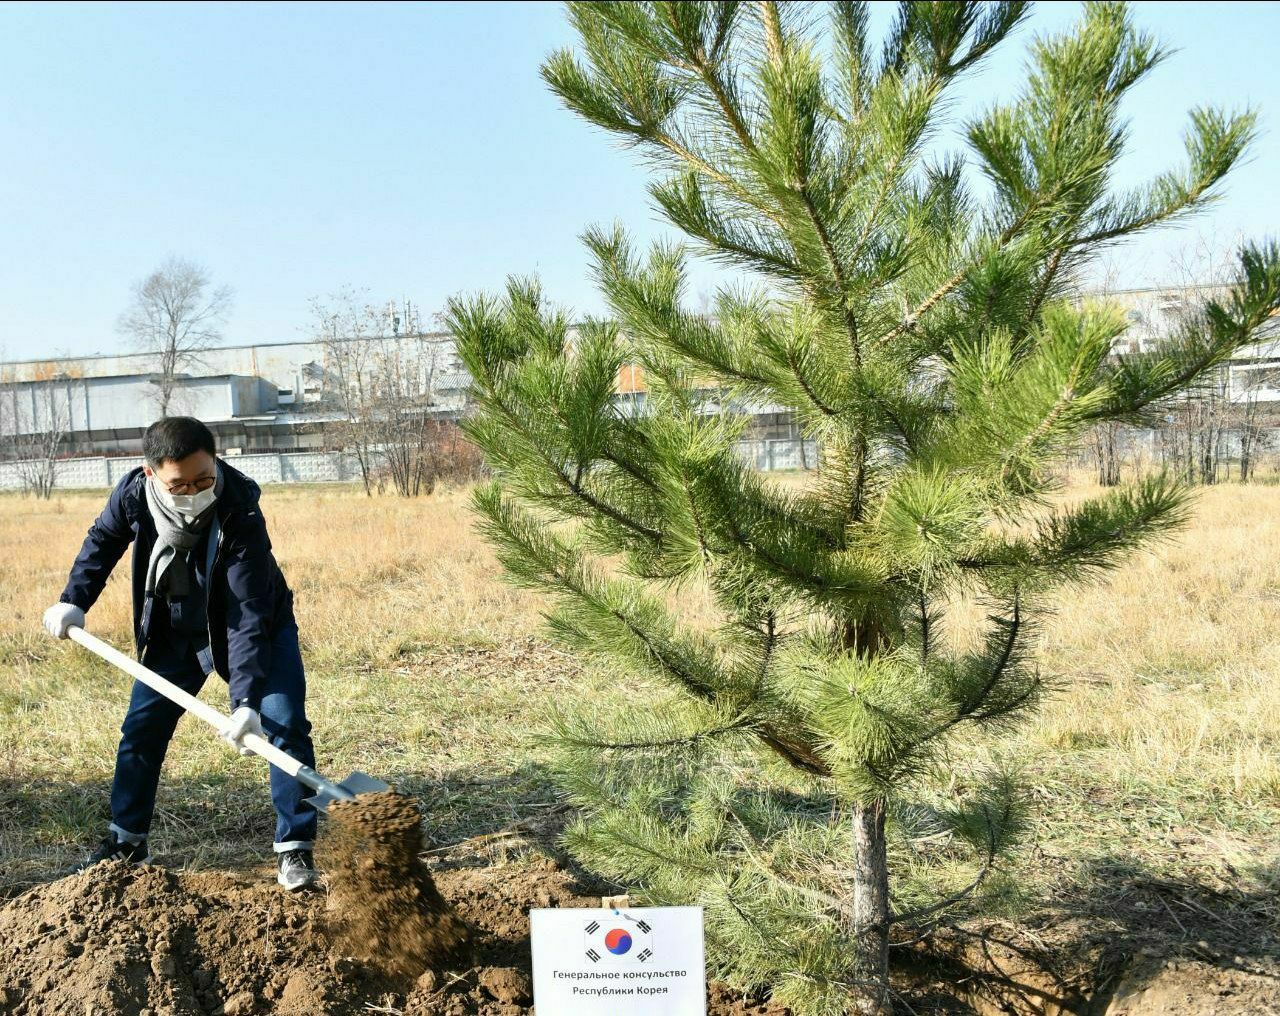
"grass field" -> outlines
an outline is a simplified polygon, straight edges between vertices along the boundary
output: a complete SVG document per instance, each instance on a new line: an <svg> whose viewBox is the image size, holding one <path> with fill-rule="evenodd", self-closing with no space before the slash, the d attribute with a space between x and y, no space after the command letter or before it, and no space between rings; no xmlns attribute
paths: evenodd
<svg viewBox="0 0 1280 1016"><path fill-rule="evenodd" d="M1033 722L990 748L1020 761L1035 796L1035 825L989 903L1012 915L1113 890L1116 873L1184 887L1188 896L1228 890L1280 921L1275 899L1280 886L1280 487L1229 485L1205 491L1192 526L1180 539L1136 559L1103 586L1064 596L1045 634L1043 666L1063 687ZM339 775L358 767L418 794L430 814L430 836L442 845L545 814L556 802L533 737L548 706L571 698L615 693L606 675L587 672L537 637L538 600L499 582L495 557L472 532L465 491L447 491L423 500L373 499L342 489L267 488L264 501L278 558L296 593L320 770ZM7 496L0 505L0 896L54 876L102 834L118 730L129 692L126 680L73 643L56 643L40 629L40 612L54 599L103 494L74 493L46 502ZM168 864L256 868L268 858L272 819L263 764L233 756L194 721L184 720L169 751L152 846ZM129 649L127 560L88 619L94 633ZM225 686L212 680L203 697L225 709Z"/></svg>

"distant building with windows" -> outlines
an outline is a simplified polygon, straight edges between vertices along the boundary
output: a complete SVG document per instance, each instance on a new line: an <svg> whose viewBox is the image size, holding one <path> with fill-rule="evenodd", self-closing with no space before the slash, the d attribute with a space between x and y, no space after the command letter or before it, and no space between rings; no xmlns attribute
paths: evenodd
<svg viewBox="0 0 1280 1016"><path fill-rule="evenodd" d="M334 398L341 374L335 361L345 346L308 340L220 347L206 351L178 378L170 412L197 416L209 424L223 449L239 452L337 450L341 445L342 400ZM52 411L67 413L66 455L137 455L144 429L159 415L154 354L132 353L0 363L0 435L36 425ZM1225 293L1222 286L1122 290L1096 295L1124 306L1131 326L1115 348L1118 354L1146 353L1175 331L1179 319L1202 300ZM466 411L469 379L450 333L439 332L372 340L342 340L351 343L392 343L413 353L412 361L431 374L422 384L431 394L419 411L436 418L457 419ZM1280 404L1280 318L1260 331L1257 343L1241 351L1229 366L1228 392L1233 400ZM761 443L800 440L794 414L785 406L753 402L722 407L752 417L744 438ZM642 412L648 389L641 365L623 365L617 379L617 401L622 411Z"/></svg>
<svg viewBox="0 0 1280 1016"><path fill-rule="evenodd" d="M1114 351L1121 354L1144 353L1154 351L1161 342L1173 335L1188 313L1192 313L1208 299L1225 299L1229 294L1229 287L1219 284L1122 290L1092 295L1117 302L1125 309L1130 326ZM1280 316L1275 316L1256 333L1256 342L1239 350L1227 366L1227 397L1234 402L1280 403Z"/></svg>
<svg viewBox="0 0 1280 1016"><path fill-rule="evenodd" d="M142 432L158 415L160 391L153 375L77 376L62 372L43 380L17 381L0 385L0 434L20 439L26 434L45 432L55 425L67 435L62 444L68 454L123 454L139 450ZM272 428L279 415L278 393L274 384L261 378L241 375L176 377L171 396L171 412L196 416L211 423L223 447L242 443L251 427Z"/></svg>
<svg viewBox="0 0 1280 1016"><path fill-rule="evenodd" d="M335 399L334 344L306 341L220 347L204 351L177 376L169 413L198 416L212 428L221 448L241 452L314 450L334 447L334 424L343 418ZM155 354L140 353L0 362L0 432L37 428L52 415L66 414L69 427L66 445L69 454L137 454L144 429L159 416L159 388ZM387 343L414 344L427 351L420 361L432 363L430 413L454 419L462 412L469 377L461 368L451 335L437 333L383 340Z"/></svg>

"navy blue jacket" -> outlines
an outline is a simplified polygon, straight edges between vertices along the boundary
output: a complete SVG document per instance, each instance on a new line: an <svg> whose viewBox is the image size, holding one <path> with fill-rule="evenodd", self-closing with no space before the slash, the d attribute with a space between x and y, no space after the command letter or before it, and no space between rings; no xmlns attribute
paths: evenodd
<svg viewBox="0 0 1280 1016"><path fill-rule="evenodd" d="M269 666L273 634L294 622L291 593L273 555L259 501L260 489L256 482L219 459L224 485L215 506L219 529L213 565L206 582L210 646L216 670L228 680L231 700L258 708ZM145 588L148 565L157 534L146 500L144 485L148 481L141 466L126 475L112 492L103 511L89 530L60 599L88 611L98 599L114 567L133 542L132 578L134 634L139 655L145 646L151 611Z"/></svg>

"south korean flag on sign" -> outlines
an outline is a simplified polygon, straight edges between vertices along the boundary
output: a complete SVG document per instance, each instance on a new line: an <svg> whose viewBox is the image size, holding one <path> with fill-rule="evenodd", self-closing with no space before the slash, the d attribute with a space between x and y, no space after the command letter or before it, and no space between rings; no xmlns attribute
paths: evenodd
<svg viewBox="0 0 1280 1016"><path fill-rule="evenodd" d="M610 916L590 920L584 927L584 948L586 958L594 964L644 964L650 962L654 957L652 927L645 921L620 911L614 911Z"/></svg>

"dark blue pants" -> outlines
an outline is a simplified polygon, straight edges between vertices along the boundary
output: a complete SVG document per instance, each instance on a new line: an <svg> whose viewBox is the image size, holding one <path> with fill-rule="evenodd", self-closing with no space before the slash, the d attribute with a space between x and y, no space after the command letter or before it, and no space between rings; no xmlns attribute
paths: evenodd
<svg viewBox="0 0 1280 1016"><path fill-rule="evenodd" d="M184 710L141 682L135 682L128 711L123 724L111 796L112 829L126 839L149 834L160 772L171 737ZM273 636L270 668L264 688L260 711L263 730L272 743L307 766L314 767L314 752L310 734L311 726L305 715L305 679L296 625L290 623ZM302 800L313 792L272 765L270 772L271 797L277 814L275 849L312 848L316 833L317 812ZM207 677L195 650L189 647L176 651L165 638L148 645L143 657L144 665L195 696Z"/></svg>

